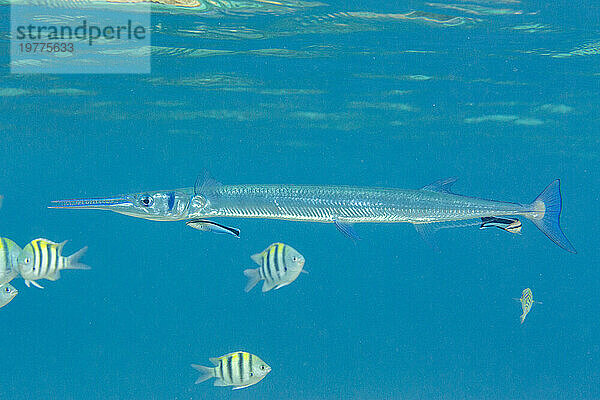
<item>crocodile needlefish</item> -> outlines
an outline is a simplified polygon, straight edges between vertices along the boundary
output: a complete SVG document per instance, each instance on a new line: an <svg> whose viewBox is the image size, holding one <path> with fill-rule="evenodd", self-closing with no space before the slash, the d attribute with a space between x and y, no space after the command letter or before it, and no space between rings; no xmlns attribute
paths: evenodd
<svg viewBox="0 0 600 400"><path fill-rule="evenodd" d="M575 253L575 249L561 230L559 222L562 204L559 179L553 181L532 203L519 203L490 200L456 194L450 190L456 179L452 178L438 181L419 189L373 188L342 186L293 185L281 184L256 185L250 184L224 185L208 178L192 187L180 189L143 192L110 197L63 200L53 201L50 208L107 210L139 218L158 221L171 221L201 219L205 220L222 217L235 218L260 218L312 222L333 223L341 232L354 239L359 239L352 224L361 223L410 223L427 239L441 224L462 221L470 221L487 217L524 217L530 220L549 238L564 250Z"/></svg>

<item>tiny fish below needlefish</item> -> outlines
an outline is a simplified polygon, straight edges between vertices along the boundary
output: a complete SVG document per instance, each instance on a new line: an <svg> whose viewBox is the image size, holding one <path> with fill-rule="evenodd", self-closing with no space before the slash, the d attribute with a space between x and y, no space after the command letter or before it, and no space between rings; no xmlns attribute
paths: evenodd
<svg viewBox="0 0 600 400"><path fill-rule="evenodd" d="M7 238L0 237L0 286L9 283L13 279L18 276L17 263L17 259L22 249L13 241Z"/></svg>
<svg viewBox="0 0 600 400"><path fill-rule="evenodd" d="M480 229L495 227L503 230L510 233L521 234L522 224L519 219L511 218L487 217L482 217L481 222Z"/></svg>
<svg viewBox="0 0 600 400"><path fill-rule="evenodd" d="M18 271L28 287L32 284L37 287L42 288L36 281L40 279L45 279L55 281L60 278L60 271L66 269L90 270L89 266L79 263L79 260L87 250L86 246L70 256L66 257L61 255L62 250L66 242L56 243L46 239L39 238L33 240L24 247L18 258Z"/></svg>
<svg viewBox="0 0 600 400"><path fill-rule="evenodd" d="M264 280L262 291L265 292L274 288L278 289L289 284L295 280L303 270L305 259L300 253L290 246L282 243L273 243L262 252L251 256L252 260L259 265L259 268L253 269L246 269L243 274L248 277L248 281L244 291L249 292L259 281Z"/></svg>
<svg viewBox="0 0 600 400"><path fill-rule="evenodd" d="M9 284L3 284L5 285L0 285L0 308L4 307L6 305L12 301L16 296L19 293L18 290L11 285Z"/></svg>
<svg viewBox="0 0 600 400"><path fill-rule="evenodd" d="M236 228L228 227L224 225L216 223L212 221L201 219L194 219L187 222L186 221L186 225L198 230L208 232L214 232L212 233L231 235L237 238L241 237L240 236L240 230Z"/></svg>
<svg viewBox="0 0 600 400"><path fill-rule="evenodd" d="M542 304L542 302L536 301L533 300L532 292L530 288L525 288L522 292L521 298L514 298L514 300L519 301L522 307L522 315L519 317L522 325L527 315L530 311L534 303Z"/></svg>
<svg viewBox="0 0 600 400"><path fill-rule="evenodd" d="M213 363L214 367L207 367L195 364L191 364L192 367L202 373L195 382L197 384L215 377L214 386L233 386L232 390L244 388L255 384L262 380L271 370L271 367L258 357L247 352L237 351L220 357L208 359Z"/></svg>

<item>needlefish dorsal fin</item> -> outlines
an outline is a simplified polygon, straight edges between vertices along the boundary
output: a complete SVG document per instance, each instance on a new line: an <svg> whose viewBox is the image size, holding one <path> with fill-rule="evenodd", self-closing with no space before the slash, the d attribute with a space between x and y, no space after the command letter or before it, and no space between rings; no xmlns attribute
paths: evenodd
<svg viewBox="0 0 600 400"><path fill-rule="evenodd" d="M457 177L451 177L449 178L441 179L432 183L421 188L421 190L424 190L440 192L452 194L451 188L456 181L457 181Z"/></svg>
<svg viewBox="0 0 600 400"><path fill-rule="evenodd" d="M212 178L208 172L204 170L204 173L197 176L196 181L194 187L194 195L205 195L209 194L222 185L223 184Z"/></svg>

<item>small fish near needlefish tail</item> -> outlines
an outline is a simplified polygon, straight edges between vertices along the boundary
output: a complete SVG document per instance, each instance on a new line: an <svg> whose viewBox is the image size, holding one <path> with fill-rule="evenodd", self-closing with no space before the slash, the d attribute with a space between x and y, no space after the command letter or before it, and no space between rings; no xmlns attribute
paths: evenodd
<svg viewBox="0 0 600 400"><path fill-rule="evenodd" d="M56 243L46 239L39 238L33 240L24 247L18 258L18 270L28 287L30 283L40 287L35 281L41 279L45 279L55 281L60 278L60 271L67 269L90 270L90 267L79 262L79 260L87 250L87 246L68 257L64 257L61 253L66 241L61 243Z"/></svg>
<svg viewBox="0 0 600 400"><path fill-rule="evenodd" d="M291 283L296 279L303 270L305 259L299 252L290 246L282 243L273 243L260 253L252 255L251 258L259 267L255 269L246 269L243 274L249 279L244 291L249 292L259 281L264 280L262 291L265 292L274 288L278 289Z"/></svg>
<svg viewBox="0 0 600 400"><path fill-rule="evenodd" d="M244 388L256 384L266 376L271 371L271 367L257 356L243 351L237 351L223 356L209 359L215 367L208 367L191 363L191 367L202 373L195 382L197 384L215 377L214 386L233 386L233 390Z"/></svg>
<svg viewBox="0 0 600 400"><path fill-rule="evenodd" d="M511 233L520 234L521 232L522 224L520 220L513 218L487 217L482 217L481 222L480 229L495 227Z"/></svg>

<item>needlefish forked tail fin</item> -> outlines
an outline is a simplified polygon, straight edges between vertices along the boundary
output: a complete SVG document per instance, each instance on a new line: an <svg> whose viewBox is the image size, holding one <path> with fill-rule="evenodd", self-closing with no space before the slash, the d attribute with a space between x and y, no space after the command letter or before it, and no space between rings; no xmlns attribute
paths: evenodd
<svg viewBox="0 0 600 400"><path fill-rule="evenodd" d="M480 228L485 228L491 226L497 226L504 230L514 233L519 233L521 228L520 221L514 218L504 218L500 216L524 216L533 222L547 237L564 250L576 254L576 250L562 231L560 225L560 216L562 205L560 189L560 180L557 179L550 184L545 189L531 204L514 204L522 210L514 212L505 212L498 210L494 217L480 217ZM413 223L417 231L422 237L436 252L441 252L433 234L438 230L446 228L453 228L478 224L466 219L461 221ZM443 186L429 185L422 190L443 191L450 194L449 187L454 180L445 180Z"/></svg>
<svg viewBox="0 0 600 400"><path fill-rule="evenodd" d="M550 184L544 190L534 201L531 205L533 212L526 216L551 240L566 251L573 253L578 253L562 231L560 225L560 217L562 206L562 202L560 190L560 180L557 179Z"/></svg>

